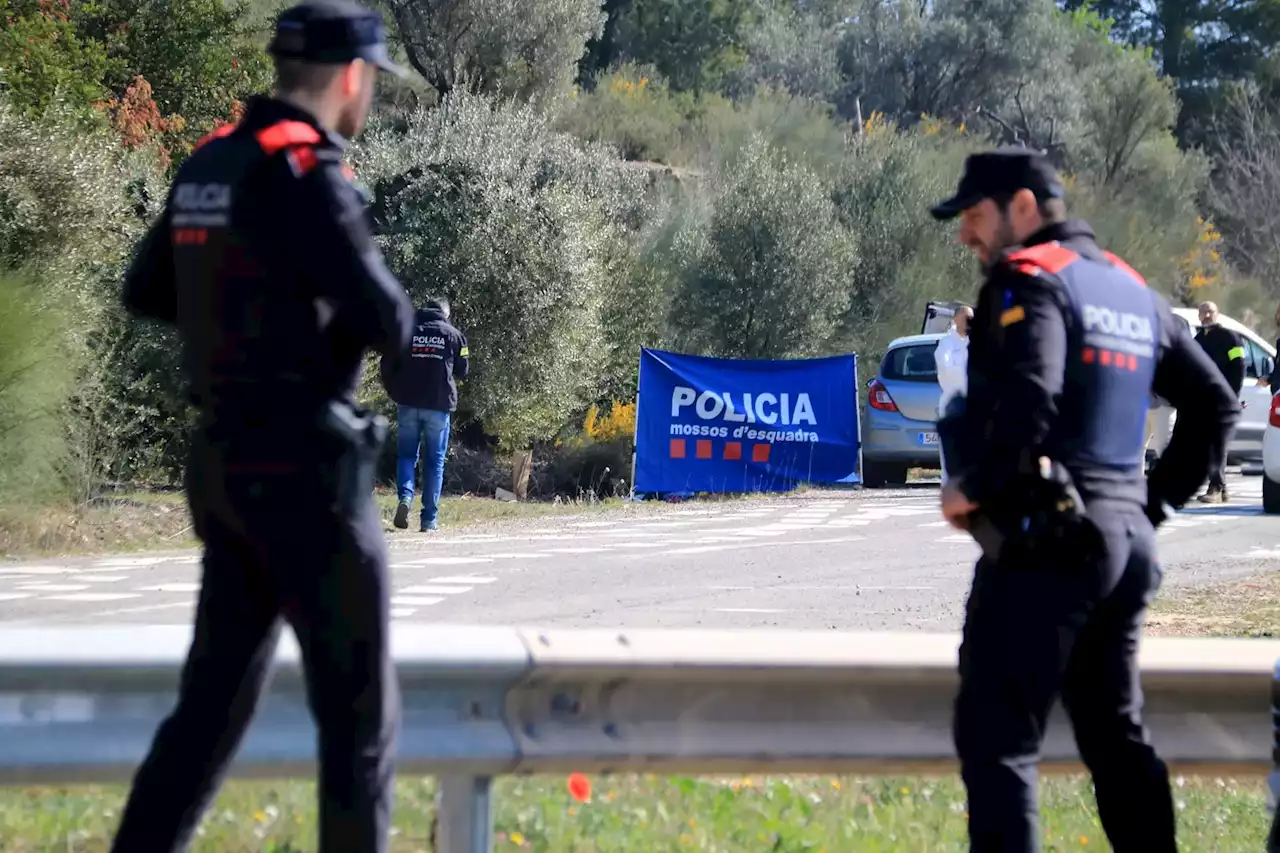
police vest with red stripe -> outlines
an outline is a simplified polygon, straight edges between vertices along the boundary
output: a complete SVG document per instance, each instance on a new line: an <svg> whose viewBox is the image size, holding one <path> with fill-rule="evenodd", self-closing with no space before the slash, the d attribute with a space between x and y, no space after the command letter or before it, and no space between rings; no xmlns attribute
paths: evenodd
<svg viewBox="0 0 1280 853"><path fill-rule="evenodd" d="M285 120L257 131L255 137L263 152L269 156L283 151L295 173L300 176L314 168L318 161L314 146L323 141L317 130L305 122ZM226 124L217 128L199 140L192 150L197 150L213 140L228 136L239 127L234 124ZM352 170L344 163L342 167L344 175L350 180L355 179Z"/></svg>
<svg viewBox="0 0 1280 853"><path fill-rule="evenodd" d="M1146 415L1160 346L1161 333L1157 303L1141 276L1115 255L1104 251L1105 261L1088 258L1055 241L1025 248L1006 256L1007 263L1026 275L1051 277L1061 283L1068 317L1067 360L1063 393L1058 403L1059 414L1048 443L1055 457L1068 466L1095 466L1126 471L1143 464Z"/></svg>
<svg viewBox="0 0 1280 853"><path fill-rule="evenodd" d="M321 132L307 122L284 120L250 132L242 126L225 125L205 136L178 172L170 198L169 215L175 270L184 287L179 314L200 320L179 318L190 331L183 355L192 381L192 394L198 402L215 398L218 386L235 387L241 379L263 380L262 365L276 364L282 377L305 376L317 368L309 345L316 339L313 301L289 299L291 281L286 278L268 282L261 258L268 233L246 233L231 222L241 196L262 191L252 178L265 159L283 157L295 178L303 177L325 161L337 162L337 150L326 150ZM249 210L240 212L252 219L252 199ZM257 222L255 228L269 227L270 223Z"/></svg>

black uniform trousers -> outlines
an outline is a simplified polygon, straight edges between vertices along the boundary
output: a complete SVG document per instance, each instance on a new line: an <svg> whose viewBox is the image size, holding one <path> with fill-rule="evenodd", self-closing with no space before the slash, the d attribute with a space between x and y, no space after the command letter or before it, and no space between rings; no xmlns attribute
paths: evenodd
<svg viewBox="0 0 1280 853"><path fill-rule="evenodd" d="M1226 471L1228 446L1234 434L1234 428L1224 437L1222 444L1213 443L1208 480L1208 486L1210 490L1221 490L1226 488L1225 477Z"/></svg>
<svg viewBox="0 0 1280 853"><path fill-rule="evenodd" d="M304 665L309 704L318 729L319 785L319 850L325 853L379 853L386 850L393 796L394 750L399 718L399 692L389 652L389 602L387 552L372 495L348 514L334 511L333 490L322 473L233 471L201 450L198 438L188 471L188 493L196 529L206 548L192 644L182 675L178 705L160 727L149 754L138 771L112 850L122 853L184 851L212 799L254 713L267 678L282 623L288 621L297 636Z"/></svg>
<svg viewBox="0 0 1280 853"><path fill-rule="evenodd" d="M978 563L967 607L959 665L961 683L955 707L954 738L967 791L971 849L983 853L1037 853L1040 849L1037 761L1049 712L1058 695L1062 695L1080 753L1093 778L1100 818L1116 853L1176 853L1174 815L1167 768L1150 746L1141 719L1142 696L1135 657L1144 614L1162 579L1154 548L1155 532L1141 508L1129 503L1096 501L1087 510L1105 534L1107 558L1098 565L1012 565L983 559Z"/></svg>

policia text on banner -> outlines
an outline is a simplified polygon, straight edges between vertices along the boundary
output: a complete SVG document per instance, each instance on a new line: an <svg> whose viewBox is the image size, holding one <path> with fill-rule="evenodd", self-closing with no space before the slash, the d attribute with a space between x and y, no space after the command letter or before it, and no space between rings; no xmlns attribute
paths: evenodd
<svg viewBox="0 0 1280 853"><path fill-rule="evenodd" d="M851 355L814 359L784 360L740 360L700 357L645 349L641 354L636 451L636 491L641 493L774 490L791 488L797 482L850 482L856 475L859 442L855 358Z"/></svg>

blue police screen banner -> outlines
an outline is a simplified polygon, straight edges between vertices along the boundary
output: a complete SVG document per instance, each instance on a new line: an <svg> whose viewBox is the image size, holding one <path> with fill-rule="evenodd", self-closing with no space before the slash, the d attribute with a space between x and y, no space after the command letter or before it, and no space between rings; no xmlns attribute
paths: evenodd
<svg viewBox="0 0 1280 853"><path fill-rule="evenodd" d="M709 358L642 349L638 394L635 489L637 493L785 491L805 482L857 482L859 439L856 357L852 355L802 360L737 360Z"/></svg>

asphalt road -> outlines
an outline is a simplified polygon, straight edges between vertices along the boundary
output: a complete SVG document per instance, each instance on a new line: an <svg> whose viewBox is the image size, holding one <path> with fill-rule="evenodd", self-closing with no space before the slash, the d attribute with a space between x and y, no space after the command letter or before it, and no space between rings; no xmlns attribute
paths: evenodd
<svg viewBox="0 0 1280 853"><path fill-rule="evenodd" d="M948 528L938 514L936 485L889 491L817 492L771 500L677 506L652 512L507 523L489 530L392 535L393 616L397 621L508 624L571 627L667 627L957 630L977 547L967 537ZM199 555L186 553L0 563L0 624L190 623L199 576ZM1260 477L1231 477L1232 504L1188 508L1159 534L1167 586L1205 583L1252 575L1280 564L1280 521L1261 514Z"/></svg>

